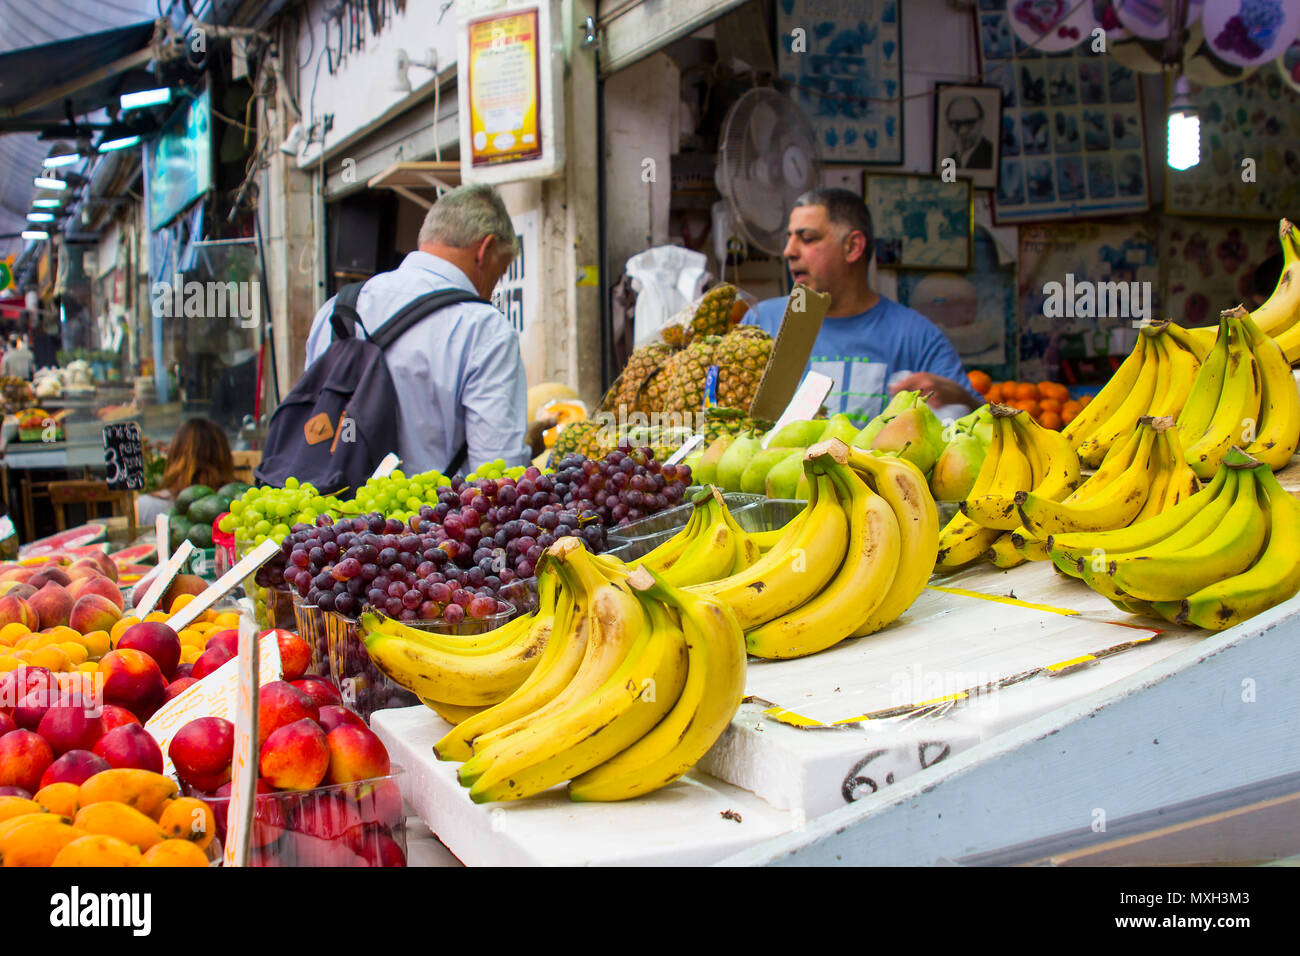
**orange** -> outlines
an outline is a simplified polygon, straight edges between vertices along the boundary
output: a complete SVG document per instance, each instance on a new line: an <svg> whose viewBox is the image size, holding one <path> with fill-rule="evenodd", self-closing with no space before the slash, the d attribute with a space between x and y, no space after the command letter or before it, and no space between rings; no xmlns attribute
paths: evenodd
<svg viewBox="0 0 1300 956"><path fill-rule="evenodd" d="M1033 417L1037 418L1038 412L1038 403L1033 400L1018 400L1010 403L1012 407L1026 411Z"/></svg>
<svg viewBox="0 0 1300 956"><path fill-rule="evenodd" d="M1086 407L1092 400L1094 396L1092 395L1083 395L1078 401L1081 408Z"/></svg>
<svg viewBox="0 0 1300 956"><path fill-rule="evenodd" d="M1073 401L1068 401L1061 408L1060 415L1063 425L1067 425L1077 417L1081 410L1080 403Z"/></svg>
<svg viewBox="0 0 1300 956"><path fill-rule="evenodd" d="M1054 430L1059 430L1063 424L1061 416L1056 411L1043 411L1039 418L1039 424L1044 428Z"/></svg>
<svg viewBox="0 0 1300 956"><path fill-rule="evenodd" d="M1002 392L1001 385L993 384L986 392L982 393L986 401L991 404L999 404L1002 400Z"/></svg>
<svg viewBox="0 0 1300 956"><path fill-rule="evenodd" d="M1068 399L1068 389L1059 383L1048 381L1038 382L1038 388L1041 396L1055 399L1059 401L1065 401L1062 397L1063 392Z"/></svg>
<svg viewBox="0 0 1300 956"><path fill-rule="evenodd" d="M1036 401L1040 396L1037 386L1030 383L1019 383L1015 389L1015 399L1022 401Z"/></svg>
<svg viewBox="0 0 1300 956"><path fill-rule="evenodd" d="M968 373L968 377L973 388L978 392L985 395L992 386L992 379L984 372L979 370L975 370Z"/></svg>
<svg viewBox="0 0 1300 956"><path fill-rule="evenodd" d="M1062 410L1062 402L1055 398L1044 398L1039 401L1040 411L1058 413Z"/></svg>

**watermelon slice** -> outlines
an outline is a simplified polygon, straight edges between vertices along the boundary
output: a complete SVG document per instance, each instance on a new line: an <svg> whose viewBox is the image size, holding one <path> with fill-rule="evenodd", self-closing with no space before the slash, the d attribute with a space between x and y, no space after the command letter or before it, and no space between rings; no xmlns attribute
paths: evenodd
<svg viewBox="0 0 1300 956"><path fill-rule="evenodd" d="M96 543L83 546L64 549L65 553L72 555L76 558L85 556L96 553L101 554L107 554L109 546L107 540Z"/></svg>
<svg viewBox="0 0 1300 956"><path fill-rule="evenodd" d="M105 538L107 530L106 525L92 522L29 543L19 548L19 558L33 558L83 547Z"/></svg>
<svg viewBox="0 0 1300 956"><path fill-rule="evenodd" d="M140 565L147 561L154 559L156 552L156 544L142 544L114 552L108 556L118 565L120 571L125 565Z"/></svg>
<svg viewBox="0 0 1300 956"><path fill-rule="evenodd" d="M127 565L119 565L119 572L118 585L134 584L141 580L143 577L156 569L156 565L125 564Z"/></svg>

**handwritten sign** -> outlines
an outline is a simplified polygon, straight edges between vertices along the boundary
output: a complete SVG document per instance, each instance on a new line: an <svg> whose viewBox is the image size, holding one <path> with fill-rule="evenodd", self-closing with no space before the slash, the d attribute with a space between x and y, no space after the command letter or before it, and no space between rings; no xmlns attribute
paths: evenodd
<svg viewBox="0 0 1300 956"><path fill-rule="evenodd" d="M371 479L387 478L395 470L400 463L401 459L394 453L389 452L383 459L372 474Z"/></svg>
<svg viewBox="0 0 1300 956"><path fill-rule="evenodd" d="M138 424L134 422L107 424L103 429L103 438L105 449L105 464L108 471L107 480L108 487L113 490L143 490L145 486L145 473L142 441Z"/></svg>
<svg viewBox="0 0 1300 956"><path fill-rule="evenodd" d="M760 446L766 449L771 439L787 424L793 421L811 420L819 411L833 384L833 380L827 376L809 371L793 397L770 431L764 437Z"/></svg>
<svg viewBox="0 0 1300 956"><path fill-rule="evenodd" d="M187 559L194 550L192 543L184 540L180 547L153 573L137 584L133 591L134 614L142 621L153 609L155 605ZM149 586L141 593L139 587L147 581ZM134 598L137 592L143 594L139 599Z"/></svg>
<svg viewBox="0 0 1300 956"><path fill-rule="evenodd" d="M280 550L280 544L272 539L267 539L194 599L165 622L174 630L178 632L194 621L220 598L233 589L249 575L253 573Z"/></svg>
<svg viewBox="0 0 1300 956"><path fill-rule="evenodd" d="M229 866L247 866L251 843L250 839L259 765L258 730L258 688L261 682L253 680L259 673L259 645L252 623L246 617L241 619L239 628L238 679L238 698L235 721L235 738L232 763L231 796L227 815L228 825L224 849L224 865Z"/></svg>

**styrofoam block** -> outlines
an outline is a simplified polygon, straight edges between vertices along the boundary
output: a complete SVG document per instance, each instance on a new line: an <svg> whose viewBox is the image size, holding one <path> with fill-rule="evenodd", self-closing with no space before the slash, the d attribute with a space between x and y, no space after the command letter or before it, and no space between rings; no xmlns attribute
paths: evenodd
<svg viewBox="0 0 1300 956"><path fill-rule="evenodd" d="M444 845L461 861L470 866L565 865L705 865L796 827L795 815L776 810L753 794L696 772L657 792L626 802L577 804L569 800L562 788L526 800L484 805L474 804L456 778L459 763L436 760L431 747L451 726L424 707L379 710L371 717L371 728L383 740L393 761L407 769L403 779L404 797Z"/></svg>

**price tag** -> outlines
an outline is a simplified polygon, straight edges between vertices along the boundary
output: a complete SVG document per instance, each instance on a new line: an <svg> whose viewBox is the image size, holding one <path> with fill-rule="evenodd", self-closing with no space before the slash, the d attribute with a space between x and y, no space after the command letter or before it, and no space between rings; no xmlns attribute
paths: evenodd
<svg viewBox="0 0 1300 956"><path fill-rule="evenodd" d="M245 578L259 568L280 550L280 544L272 539L267 539L183 608L167 620L168 626L178 632L195 620L221 597L238 585Z"/></svg>
<svg viewBox="0 0 1300 956"><path fill-rule="evenodd" d="M680 447L673 453L669 457L664 463L674 465L679 463L690 454L692 450L704 440L703 434L697 434L692 436Z"/></svg>
<svg viewBox="0 0 1300 956"><path fill-rule="evenodd" d="M135 601L132 613L141 620L152 611L155 605L179 570L195 549L189 540L183 542L176 552L168 558L165 564L160 565L143 596L139 601Z"/></svg>
<svg viewBox="0 0 1300 956"><path fill-rule="evenodd" d="M813 419L820 409L833 384L833 380L827 376L814 372L808 372L795 394L772 428L763 438L761 447L766 449L771 439L789 422Z"/></svg>
<svg viewBox="0 0 1300 956"><path fill-rule="evenodd" d="M157 515L155 523L157 560L158 564L164 564L170 557L169 536L169 516L164 513Z"/></svg>
<svg viewBox="0 0 1300 956"><path fill-rule="evenodd" d="M401 460L395 453L388 453L376 468L371 477L372 479L388 477L400 464Z"/></svg>
<svg viewBox="0 0 1300 956"><path fill-rule="evenodd" d="M235 720L235 736L232 765L232 775L227 817L227 832L224 847L224 865L235 867L247 866L250 849L259 755L258 751L259 643L252 623L247 617L241 617L239 628L238 653L239 688Z"/></svg>
<svg viewBox="0 0 1300 956"><path fill-rule="evenodd" d="M105 449L105 464L108 472L107 479L108 487L113 490L144 490L145 479L143 450L139 426L134 422L107 424L103 429L103 438Z"/></svg>

